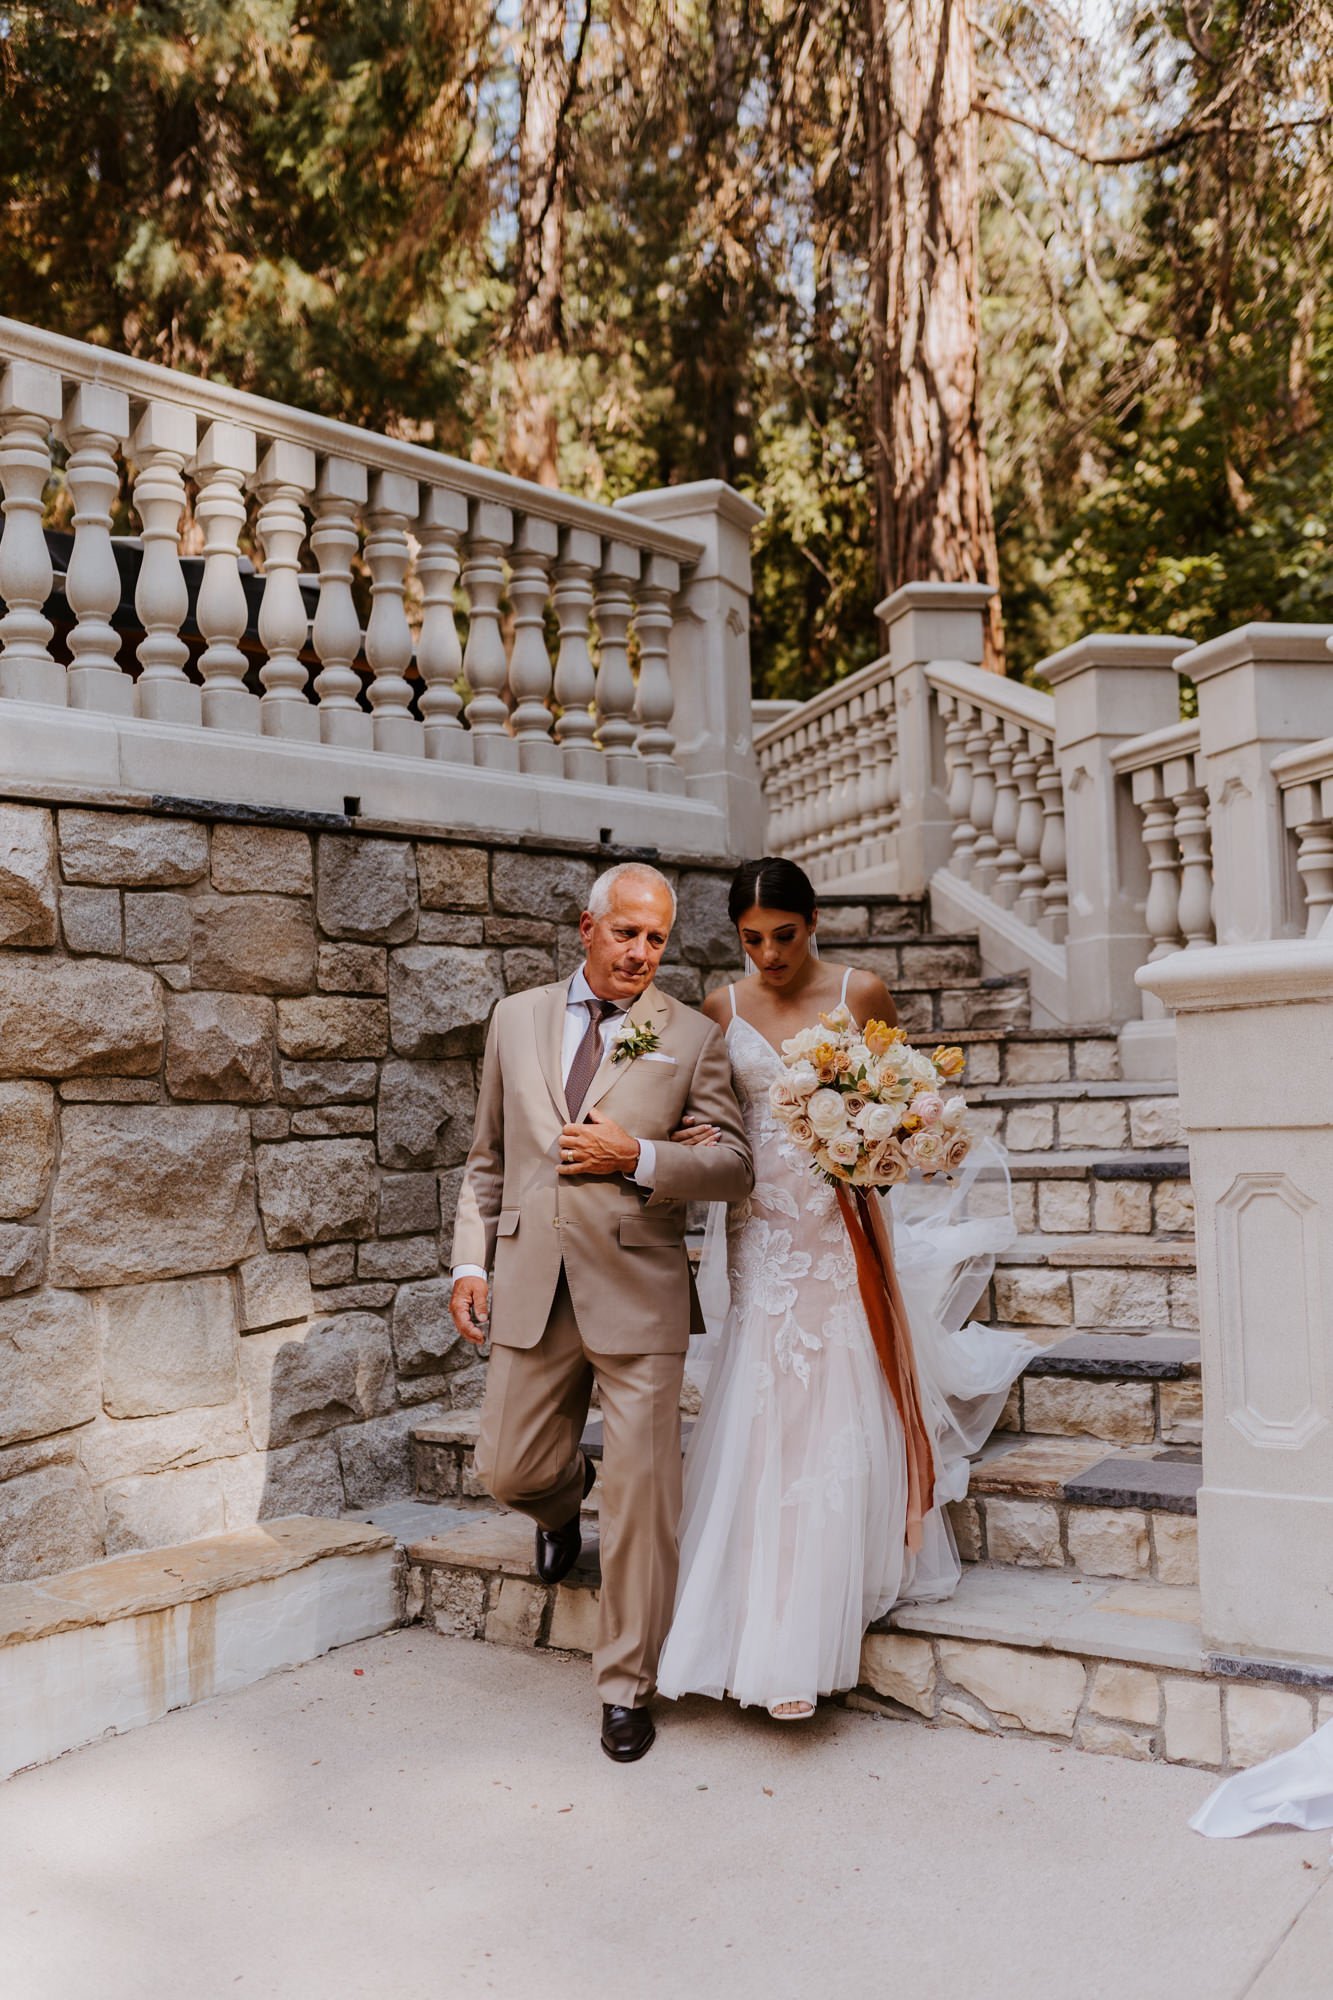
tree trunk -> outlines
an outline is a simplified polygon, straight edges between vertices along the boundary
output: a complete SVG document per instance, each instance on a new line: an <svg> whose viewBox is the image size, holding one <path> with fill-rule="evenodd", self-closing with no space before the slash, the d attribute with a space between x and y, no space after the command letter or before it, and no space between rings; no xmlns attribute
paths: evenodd
<svg viewBox="0 0 1333 2000"><path fill-rule="evenodd" d="M869 61L867 69L867 160L869 184L872 411L875 449L877 565L884 594L910 581L999 581L993 509L979 412L978 229L978 148L973 37L960 0L865 0ZM987 634L987 666L1003 672L1003 636L998 595L992 602Z"/></svg>
<svg viewBox="0 0 1333 2000"><path fill-rule="evenodd" d="M551 486L559 485L556 410L550 362L563 351L564 329L562 309L568 169L566 122L583 46L582 32L572 59L566 48L566 0L523 0L519 77L518 177L515 291L508 336L514 372L513 399L504 450L508 470Z"/></svg>

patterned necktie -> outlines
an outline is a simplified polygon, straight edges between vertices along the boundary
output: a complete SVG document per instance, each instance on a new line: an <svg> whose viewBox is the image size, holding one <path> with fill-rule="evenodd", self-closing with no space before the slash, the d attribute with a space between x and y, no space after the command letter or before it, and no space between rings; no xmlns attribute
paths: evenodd
<svg viewBox="0 0 1333 2000"><path fill-rule="evenodd" d="M583 1103L602 1058L600 1026L609 1016L623 1011L611 1002L594 998L582 1002L589 1014L588 1026L576 1050L565 1086L565 1094L571 1122L578 1122Z"/></svg>

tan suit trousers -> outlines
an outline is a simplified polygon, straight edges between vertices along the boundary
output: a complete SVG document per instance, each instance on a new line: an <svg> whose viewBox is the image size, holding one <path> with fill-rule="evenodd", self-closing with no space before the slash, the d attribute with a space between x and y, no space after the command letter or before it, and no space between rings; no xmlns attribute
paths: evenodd
<svg viewBox="0 0 1333 2000"><path fill-rule="evenodd" d="M545 1331L534 1348L493 1347L475 1454L479 1477L499 1503L528 1515L546 1529L557 1529L572 1519L582 1501L584 1460L580 1445L594 1380L598 1386L604 1435L600 1493L601 1592L593 1674L603 1702L632 1706L644 1704L654 1692L658 1657L671 1620L676 1585L682 1476L679 1404L685 1356L678 1353L598 1354L581 1334L562 1270Z"/></svg>

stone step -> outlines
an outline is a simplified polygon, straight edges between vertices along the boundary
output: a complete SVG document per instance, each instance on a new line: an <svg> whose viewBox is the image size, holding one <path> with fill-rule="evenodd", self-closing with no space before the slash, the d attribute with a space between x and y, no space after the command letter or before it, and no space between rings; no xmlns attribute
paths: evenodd
<svg viewBox="0 0 1333 2000"><path fill-rule="evenodd" d="M1114 1031L987 1027L954 1030L951 1039L963 1047L968 1059L966 1087L1002 1085L1028 1088L1045 1083L1118 1081L1120 1077L1119 1043Z"/></svg>
<svg viewBox="0 0 1333 2000"><path fill-rule="evenodd" d="M824 944L830 946L859 940L873 934L896 940L903 937L919 937L929 934L929 910L927 897L869 893L840 895L834 891L819 892L820 934Z"/></svg>
<svg viewBox="0 0 1333 2000"><path fill-rule="evenodd" d="M1012 1154L1047 1154L1056 1150L1085 1153L1158 1152L1177 1149L1182 1145L1178 1100L1158 1083L1074 1080L1037 1085L981 1084L967 1090L974 1128L1001 1140Z"/></svg>
<svg viewBox="0 0 1333 2000"><path fill-rule="evenodd" d="M949 1508L961 1555L968 1561L1014 1566L1067 1568L1088 1575L1154 1578L1169 1583L1197 1582L1195 1496L1203 1475L1197 1447L1140 1444L1109 1452L1104 1438L1083 1436L1008 1436L996 1434L973 1465L968 1496Z"/></svg>
<svg viewBox="0 0 1333 2000"><path fill-rule="evenodd" d="M899 1024L911 1039L925 1041L927 1037L954 1042L966 1029L983 1027L1001 1031L1009 1027L1026 1028L1030 1013L1030 998L1025 981L1003 978L958 978L943 984L918 985L887 979L897 1011ZM866 964L869 960L863 956L857 963Z"/></svg>
<svg viewBox="0 0 1333 2000"><path fill-rule="evenodd" d="M1180 1149L1109 1154L1072 1150L1010 1155L1015 1221L1024 1233L1074 1234L1085 1232L1193 1241L1195 1214L1187 1153Z"/></svg>
<svg viewBox="0 0 1333 2000"><path fill-rule="evenodd" d="M361 1524L293 1515L171 1547L116 1557L76 1570L0 1587L0 1779L110 1733L123 1733L175 1710L248 1685L264 1676L397 1626L403 1613L394 1536Z"/></svg>
<svg viewBox="0 0 1333 2000"><path fill-rule="evenodd" d="M1202 1436L1202 1401L1198 1339L1189 1335L1149 1333L1080 1333L1036 1351L1023 1376L1015 1384L997 1428L998 1433L1045 1437L1086 1437L1114 1444L1198 1445Z"/></svg>
<svg viewBox="0 0 1333 2000"><path fill-rule="evenodd" d="M1303 1738L1333 1714L1333 1674L1231 1679L1211 1670L1201 1646L1197 1589L1156 1581L1082 1577L1068 1571L968 1566L954 1596L942 1604L903 1604L865 1636L858 1688L843 1697L850 1705L991 1734L1031 1735L1095 1752L1225 1769L1253 1763ZM569 1580L550 1590L531 1576L532 1531L528 1521L494 1510L408 1544L408 1615L449 1636L587 1655L594 1642L600 1574L595 1530Z"/></svg>
<svg viewBox="0 0 1333 2000"><path fill-rule="evenodd" d="M983 1321L1017 1326L1042 1341L1042 1329L1130 1332L1146 1326L1180 1332L1197 1332L1198 1316L1195 1246L1191 1240L1164 1240L1131 1233L1090 1232L1082 1235L1024 1234L998 1258L989 1293L976 1314Z"/></svg>

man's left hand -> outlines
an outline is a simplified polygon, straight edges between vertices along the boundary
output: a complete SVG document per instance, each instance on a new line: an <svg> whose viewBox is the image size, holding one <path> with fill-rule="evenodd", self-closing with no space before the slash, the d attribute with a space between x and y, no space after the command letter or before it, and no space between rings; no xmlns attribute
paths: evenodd
<svg viewBox="0 0 1333 2000"><path fill-rule="evenodd" d="M633 1174L639 1160L639 1142L613 1121L593 1108L586 1122L565 1125L561 1133L559 1173L563 1177Z"/></svg>

